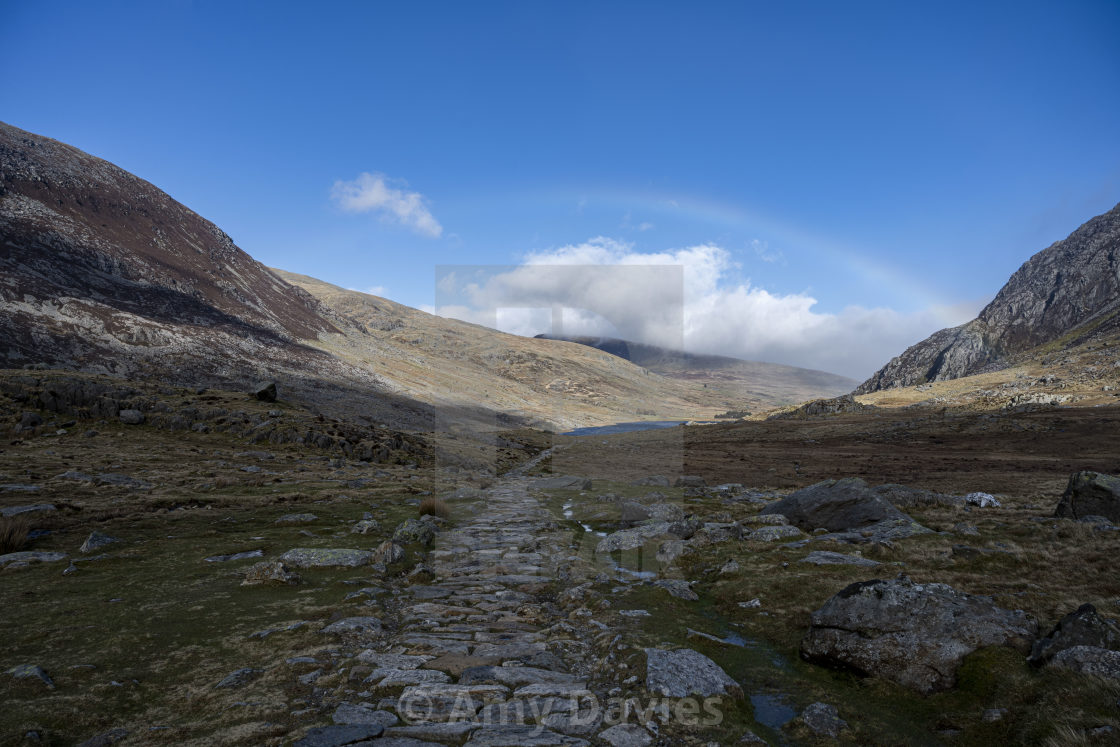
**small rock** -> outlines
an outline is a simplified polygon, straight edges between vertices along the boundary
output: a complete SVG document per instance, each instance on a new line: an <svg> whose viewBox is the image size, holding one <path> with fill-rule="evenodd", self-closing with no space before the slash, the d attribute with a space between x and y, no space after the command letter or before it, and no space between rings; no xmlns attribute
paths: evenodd
<svg viewBox="0 0 1120 747"><path fill-rule="evenodd" d="M3 555L0 555L0 568L9 567L15 567L19 566L24 567L34 563L43 563L60 562L68 559L68 554L61 552L31 551L22 551Z"/></svg>
<svg viewBox="0 0 1120 747"><path fill-rule="evenodd" d="M212 556L204 559L205 562L228 562L254 558L263 557L263 550L256 550L248 551L231 554Z"/></svg>
<svg viewBox="0 0 1120 747"><path fill-rule="evenodd" d="M876 561L859 556L829 551L813 551L799 562L810 563L816 565L850 565L870 567L881 565Z"/></svg>
<svg viewBox="0 0 1120 747"><path fill-rule="evenodd" d="M416 519L408 519L396 527L393 536L393 541L403 545L410 544L420 544L428 547L434 542L435 532L429 523Z"/></svg>
<svg viewBox="0 0 1120 747"><path fill-rule="evenodd" d="M145 417L141 411L134 409L125 409L119 411L118 417L123 424L130 425L139 425L144 423Z"/></svg>
<svg viewBox="0 0 1120 747"><path fill-rule="evenodd" d="M653 740L649 732L635 724L618 724L599 733L598 738L612 747L648 747Z"/></svg>
<svg viewBox="0 0 1120 747"><path fill-rule="evenodd" d="M80 553L87 554L100 549L106 546L120 541L120 540L97 531L92 531L80 548Z"/></svg>
<svg viewBox="0 0 1120 747"><path fill-rule="evenodd" d="M387 566L404 560L406 556L405 550L398 544L390 539L383 542L373 551L372 558L372 563L379 563Z"/></svg>
<svg viewBox="0 0 1120 747"><path fill-rule="evenodd" d="M340 635L367 635L376 636L382 633L382 624L378 618L370 616L358 616L339 620L321 629L320 633Z"/></svg>
<svg viewBox="0 0 1120 747"><path fill-rule="evenodd" d="M384 728L395 726L399 721L398 717L393 713L361 704L355 705L348 703L342 703L337 707L332 716L333 723L343 725L354 725L369 724L378 725Z"/></svg>
<svg viewBox="0 0 1120 747"><path fill-rule="evenodd" d="M379 528L379 524L376 520L368 519L364 519L355 523L351 528L351 533L361 534L364 535L376 530Z"/></svg>
<svg viewBox="0 0 1120 747"><path fill-rule="evenodd" d="M122 728L115 728L103 733L95 736L79 744L78 747L107 747L120 741L129 735L129 730Z"/></svg>
<svg viewBox="0 0 1120 747"><path fill-rule="evenodd" d="M719 573L722 575L728 575L736 573L740 570L740 566L736 560L729 560L721 567Z"/></svg>
<svg viewBox="0 0 1120 747"><path fill-rule="evenodd" d="M41 683L51 690L56 689L53 681L46 671L37 665L28 664L14 666L6 672L14 678L20 680L28 680L37 681Z"/></svg>
<svg viewBox="0 0 1120 747"><path fill-rule="evenodd" d="M262 673L262 670L250 668L243 668L235 671L228 675L215 685L216 688L234 688L242 686L255 679Z"/></svg>
<svg viewBox="0 0 1120 747"><path fill-rule="evenodd" d="M279 584L294 585L300 582L300 577L289 569L283 562L276 561L257 563L249 568L241 585L246 586Z"/></svg>
<svg viewBox="0 0 1120 747"><path fill-rule="evenodd" d="M348 567L352 568L367 565L372 561L373 553L356 549L330 548L295 548L284 553L277 559L283 563L299 569L337 567Z"/></svg>
<svg viewBox="0 0 1120 747"><path fill-rule="evenodd" d="M965 496L964 500L967 504L977 506L983 508L997 508L1001 507L1000 502L993 496L987 493L981 492L974 492Z"/></svg>
<svg viewBox="0 0 1120 747"><path fill-rule="evenodd" d="M804 536L803 532L795 526L789 525L773 525L771 526L763 526L749 533L746 538L751 541L762 542L772 542L787 539L796 539Z"/></svg>
<svg viewBox="0 0 1120 747"><path fill-rule="evenodd" d="M674 580L665 579L652 582L654 586L664 589L673 597L689 601L695 601L699 600L699 596L693 591L689 582L682 580Z"/></svg>
<svg viewBox="0 0 1120 747"><path fill-rule="evenodd" d="M993 709L986 709L982 715L982 721L986 723L991 723L1000 721L1008 714L1008 709L1002 708L997 708Z"/></svg>
<svg viewBox="0 0 1120 747"><path fill-rule="evenodd" d="M834 739L838 738L842 730L848 727L847 722L841 719L835 706L818 702L810 705L801 714L800 721L813 733Z"/></svg>
<svg viewBox="0 0 1120 747"><path fill-rule="evenodd" d="M275 524L304 524L313 523L319 519L316 515L309 513L296 513L282 516L275 520Z"/></svg>

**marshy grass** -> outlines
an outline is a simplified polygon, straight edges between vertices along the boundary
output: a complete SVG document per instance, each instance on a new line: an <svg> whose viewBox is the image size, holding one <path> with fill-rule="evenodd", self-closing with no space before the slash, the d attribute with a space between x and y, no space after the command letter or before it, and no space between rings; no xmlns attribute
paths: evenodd
<svg viewBox="0 0 1120 747"><path fill-rule="evenodd" d="M18 516L0 519L0 555L17 552L27 548L28 536L30 527L26 517Z"/></svg>
<svg viewBox="0 0 1120 747"><path fill-rule="evenodd" d="M418 511L420 516L429 515L444 519L450 519L450 510L446 502L441 499L434 497L427 497L420 503Z"/></svg>

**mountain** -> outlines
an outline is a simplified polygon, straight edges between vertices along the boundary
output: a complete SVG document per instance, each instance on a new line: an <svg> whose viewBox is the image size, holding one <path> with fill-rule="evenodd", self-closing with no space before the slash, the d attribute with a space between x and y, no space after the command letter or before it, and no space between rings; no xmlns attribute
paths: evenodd
<svg viewBox="0 0 1120 747"><path fill-rule="evenodd" d="M955 328L941 330L889 362L855 391L860 394L957 378L1001 369L1030 355L1045 355L1083 342L1090 336L1106 337L1120 333L1120 219L1120 204L1111 210L1086 222L1069 236L1034 255L1022 265L976 319Z"/></svg>
<svg viewBox="0 0 1120 747"><path fill-rule="evenodd" d="M701 355L640 343L612 338L579 336L561 337L542 334L537 339L563 340L599 349L667 377L700 384L737 402L736 409L760 410L817 398L831 397L850 392L857 382L849 378L826 372L778 364L752 361L714 355Z"/></svg>
<svg viewBox="0 0 1120 747"><path fill-rule="evenodd" d="M168 383L243 388L260 379L277 379L283 396L328 414L355 416L400 427L430 428L433 416L501 426L528 424L565 428L638 419L687 419L714 415L734 403L699 384L657 375L621 359L569 343L529 339L427 314L395 303L265 267L236 246L225 233L148 182L71 146L0 123L0 366L16 368L31 364Z"/></svg>

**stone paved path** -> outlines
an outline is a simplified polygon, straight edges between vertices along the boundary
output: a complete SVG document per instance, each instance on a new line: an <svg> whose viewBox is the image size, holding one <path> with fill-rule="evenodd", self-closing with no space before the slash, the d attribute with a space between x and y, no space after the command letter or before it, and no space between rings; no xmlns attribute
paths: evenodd
<svg viewBox="0 0 1120 747"><path fill-rule="evenodd" d="M346 704L336 714L336 722L382 722L385 734L369 743L386 747L421 747L427 744L508 745L581 745L599 726L586 686L592 647L586 635L567 621L563 609L548 600L550 591L570 585L574 558L569 556L570 531L560 529L539 497L530 490L532 479L512 473L487 491L473 515L458 518L455 527L439 533L427 560L434 576L429 583L415 584L402 589L396 630L361 653L360 660L374 669L365 682L369 694L380 696L379 711ZM323 744L332 743L325 732Z"/></svg>

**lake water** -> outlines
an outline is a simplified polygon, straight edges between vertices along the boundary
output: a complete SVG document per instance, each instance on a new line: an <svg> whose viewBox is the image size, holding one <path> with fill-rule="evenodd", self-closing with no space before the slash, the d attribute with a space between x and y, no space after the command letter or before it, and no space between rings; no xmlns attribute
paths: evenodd
<svg viewBox="0 0 1120 747"><path fill-rule="evenodd" d="M598 436L629 432L673 427L688 421L642 421L636 422L618 423L606 426L581 428L562 434L572 436Z"/></svg>

